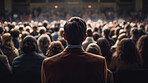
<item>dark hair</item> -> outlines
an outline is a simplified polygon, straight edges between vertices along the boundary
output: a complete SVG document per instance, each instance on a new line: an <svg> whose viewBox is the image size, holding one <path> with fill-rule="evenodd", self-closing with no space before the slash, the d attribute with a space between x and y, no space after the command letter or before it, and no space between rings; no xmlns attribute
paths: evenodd
<svg viewBox="0 0 148 83"><path fill-rule="evenodd" d="M100 38L101 37L99 33L100 32L94 32L93 35L94 40L97 41L99 37Z"/></svg>
<svg viewBox="0 0 148 83"><path fill-rule="evenodd" d="M141 29L145 31L145 26L141 24L140 26L140 30Z"/></svg>
<svg viewBox="0 0 148 83"><path fill-rule="evenodd" d="M98 28L96 26L93 30L93 32L98 32Z"/></svg>
<svg viewBox="0 0 148 83"><path fill-rule="evenodd" d="M109 43L107 39L105 38L99 38L97 41L97 46L98 44L101 49L102 55L102 57L103 55L106 59L109 65L110 61L110 60L112 56L111 48Z"/></svg>
<svg viewBox="0 0 148 83"><path fill-rule="evenodd" d="M47 23L43 23L43 25L46 29L48 24Z"/></svg>
<svg viewBox="0 0 148 83"><path fill-rule="evenodd" d="M58 32L60 28L60 23L56 23L54 29L55 32Z"/></svg>
<svg viewBox="0 0 148 83"><path fill-rule="evenodd" d="M36 39L32 36L26 36L22 42L21 52L22 51L24 53L30 53L34 51L36 52L40 52L40 50L37 44L37 43Z"/></svg>
<svg viewBox="0 0 148 83"><path fill-rule="evenodd" d="M92 30L91 29L87 29L87 35L88 37L92 36Z"/></svg>
<svg viewBox="0 0 148 83"><path fill-rule="evenodd" d="M148 69L148 49L147 51L148 47L148 35L144 35L142 36L141 36L137 42L137 47L140 53L143 58L144 64L144 68L146 65Z"/></svg>
<svg viewBox="0 0 148 83"><path fill-rule="evenodd" d="M110 32L111 31L107 28L103 30L104 36L107 37L109 36Z"/></svg>
<svg viewBox="0 0 148 83"><path fill-rule="evenodd" d="M117 27L114 32L114 36L115 34L118 38L119 35L120 27Z"/></svg>
<svg viewBox="0 0 148 83"><path fill-rule="evenodd" d="M19 37L19 31L14 29L13 30L12 28L10 33L13 38L15 38Z"/></svg>
<svg viewBox="0 0 148 83"><path fill-rule="evenodd" d="M3 32L4 31L2 27L0 27L0 32L1 36Z"/></svg>
<svg viewBox="0 0 148 83"><path fill-rule="evenodd" d="M138 37L138 33L139 35L138 30L137 28L131 28L130 35L131 33L131 37L132 36Z"/></svg>
<svg viewBox="0 0 148 83"><path fill-rule="evenodd" d="M72 17L69 21L68 20L64 26L64 30L65 34L68 44L74 45L78 45L82 43L86 34L86 24L84 20L78 17Z"/></svg>
<svg viewBox="0 0 148 83"><path fill-rule="evenodd" d="M65 39L59 39L59 40L62 44L64 47L64 49L67 45L67 41L66 43Z"/></svg>
<svg viewBox="0 0 148 83"><path fill-rule="evenodd" d="M138 63L140 66L142 62L142 59L135 45L134 41L129 38L125 38L121 40L118 44L117 49L116 47L116 52L115 52L120 59L120 60L125 61L123 62L127 64L130 63Z"/></svg>
<svg viewBox="0 0 148 83"><path fill-rule="evenodd" d="M142 29L138 29L139 34L139 38L143 35L145 35L145 33Z"/></svg>

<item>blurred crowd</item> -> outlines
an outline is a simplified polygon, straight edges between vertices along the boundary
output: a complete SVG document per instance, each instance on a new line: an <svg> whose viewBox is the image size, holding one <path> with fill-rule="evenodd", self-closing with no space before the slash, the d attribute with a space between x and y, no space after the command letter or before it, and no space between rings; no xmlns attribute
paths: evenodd
<svg viewBox="0 0 148 83"><path fill-rule="evenodd" d="M16 81L13 83L30 83L26 80L33 80L34 83L41 83L40 74L42 62L45 58L53 56L61 52L66 48L67 44L66 40L64 40L64 25L66 22L66 20L73 16L77 15L81 17L86 20L87 26L87 39L83 42L82 46L85 51L99 55L105 57L107 62L107 66L110 72L114 73L120 70L127 69L134 69L139 68L148 69L148 50L147 52L148 46L148 24L145 22L148 22L148 17L141 12L134 12L118 13L109 11L105 11L101 13L97 11L88 11L82 12L84 11L73 13L68 13L60 11L59 12L53 11L47 12L36 10L31 13L22 13L24 14L14 13L11 15L0 16L0 21L1 19L0 26L0 53L1 53L0 57L1 62L4 61L4 65L0 63L5 69L0 70L2 72L5 74L0 74L0 80L1 78L6 78L10 80L5 80L5 83L12 81ZM116 79L120 76L116 76L110 77L109 75L108 83L121 83L119 79Z"/></svg>
<svg viewBox="0 0 148 83"><path fill-rule="evenodd" d="M13 21L19 22L20 21L28 21L28 22L32 20L35 20L41 22L44 20L46 20L50 22L54 21L54 20L58 21L62 19L64 20L68 20L69 18L74 16L78 16L84 19L84 20L88 20L90 19L94 21L98 21L96 20L100 19L104 21L110 21L123 19L130 22L136 22L134 23L140 22L144 22L148 23L148 12L146 11L138 10L140 11L135 11L131 9L123 10L113 11L113 9L109 9L101 8L101 10L93 9L52 9L48 10L39 8L35 8L31 11L26 11L26 12L24 11L20 12L22 11L18 11L6 12L8 11L2 12L0 14L0 20L1 22L8 21L12 22Z"/></svg>

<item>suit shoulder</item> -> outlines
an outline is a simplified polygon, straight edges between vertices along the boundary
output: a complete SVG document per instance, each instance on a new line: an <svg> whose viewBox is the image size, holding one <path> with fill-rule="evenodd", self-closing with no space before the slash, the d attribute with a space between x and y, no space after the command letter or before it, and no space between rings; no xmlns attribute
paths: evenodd
<svg viewBox="0 0 148 83"><path fill-rule="evenodd" d="M104 57L100 55L98 55L86 52L86 54L90 59L103 62L106 61L105 57Z"/></svg>
<svg viewBox="0 0 148 83"><path fill-rule="evenodd" d="M43 62L46 63L51 63L55 62L62 57L62 55L61 57L62 53L58 53L60 54L57 54L51 57L47 57L46 60L45 58Z"/></svg>

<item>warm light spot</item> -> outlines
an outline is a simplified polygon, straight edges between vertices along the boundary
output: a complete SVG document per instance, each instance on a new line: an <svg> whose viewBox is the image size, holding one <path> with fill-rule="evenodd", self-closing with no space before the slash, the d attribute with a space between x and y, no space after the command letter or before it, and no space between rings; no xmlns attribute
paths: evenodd
<svg viewBox="0 0 148 83"><path fill-rule="evenodd" d="M58 7L58 5L53 6L57 9Z"/></svg>
<svg viewBox="0 0 148 83"><path fill-rule="evenodd" d="M91 8L93 6L89 5L88 4L88 8Z"/></svg>

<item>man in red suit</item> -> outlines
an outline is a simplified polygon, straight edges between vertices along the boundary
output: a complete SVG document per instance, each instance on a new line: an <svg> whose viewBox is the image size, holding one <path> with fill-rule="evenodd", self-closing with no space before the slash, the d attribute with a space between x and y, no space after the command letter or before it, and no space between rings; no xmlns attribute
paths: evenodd
<svg viewBox="0 0 148 83"><path fill-rule="evenodd" d="M86 36L86 23L81 18L77 17L72 17L69 21L68 20L64 26L64 31L65 35L64 36L68 43L68 45L64 50L64 51L58 54L48 58L43 61L41 73L42 81L42 83L106 83L107 79L107 69L106 62L105 58L94 54L88 53L84 51L81 45L84 40L85 40Z"/></svg>

